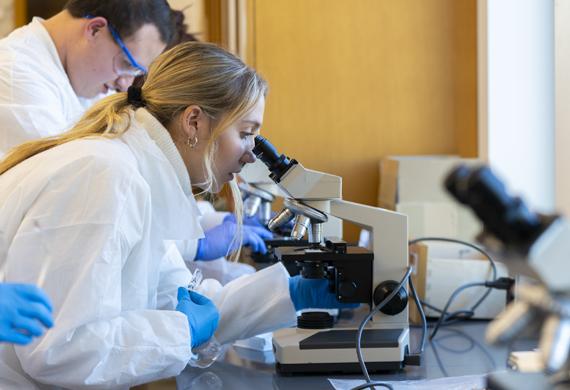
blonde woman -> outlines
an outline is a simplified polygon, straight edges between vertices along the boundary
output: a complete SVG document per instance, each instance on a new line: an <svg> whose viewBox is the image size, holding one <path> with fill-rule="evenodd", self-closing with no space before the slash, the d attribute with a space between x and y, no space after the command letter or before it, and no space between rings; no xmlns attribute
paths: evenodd
<svg viewBox="0 0 570 390"><path fill-rule="evenodd" d="M209 339L215 330L217 339L223 343L269 331L295 322L295 310L307 307L339 307L332 293L328 292L326 282L290 278L281 263L223 286L208 279L202 286L207 297L186 291L191 275L172 241L194 242L203 235L191 188L216 192L227 182L234 185L234 175L246 164L254 161L253 139L262 124L267 84L236 57L212 45L192 42L177 46L159 57L151 66L144 86L108 97L90 109L72 130L56 137L26 143L13 150L0 165L0 256L5 260L6 281L39 284L52 299L55 326L40 339L25 347L3 345L0 350L0 388L123 388L180 373L192 355L192 348Z"/></svg>

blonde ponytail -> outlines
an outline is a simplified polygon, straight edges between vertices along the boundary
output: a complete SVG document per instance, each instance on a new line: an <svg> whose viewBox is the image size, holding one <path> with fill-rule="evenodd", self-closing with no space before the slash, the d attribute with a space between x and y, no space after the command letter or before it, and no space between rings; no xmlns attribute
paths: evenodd
<svg viewBox="0 0 570 390"><path fill-rule="evenodd" d="M127 130L130 124L129 106L126 100L126 93L118 93L103 99L97 103L83 115L82 119L70 130L60 135L27 142L10 150L6 156L0 163L0 175L4 173L21 162L37 154L62 144L78 139L85 138L91 136L101 136L110 138L119 136Z"/></svg>

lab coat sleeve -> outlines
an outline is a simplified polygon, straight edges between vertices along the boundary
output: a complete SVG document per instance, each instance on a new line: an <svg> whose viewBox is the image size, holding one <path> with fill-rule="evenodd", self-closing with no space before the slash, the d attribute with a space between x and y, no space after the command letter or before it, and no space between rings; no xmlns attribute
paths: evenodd
<svg viewBox="0 0 570 390"><path fill-rule="evenodd" d="M163 310L175 310L177 303L177 293L178 287L187 287L191 278L191 272L186 266L177 247L176 242L167 240L165 243L165 255L161 263L160 281L159 282L157 298L157 308Z"/></svg>
<svg viewBox="0 0 570 390"><path fill-rule="evenodd" d="M294 324L296 320L296 313L289 294L289 275L282 263L278 263L253 274L243 276L214 291L202 291L212 299L220 312L219 326L216 332L216 338L223 344L237 340L247 338Z"/></svg>
<svg viewBox="0 0 570 390"><path fill-rule="evenodd" d="M226 216L230 215L232 213L228 212L216 211L212 205L208 202L204 201L200 201L196 203L202 214L200 221L200 223L204 231L209 230L221 224Z"/></svg>
<svg viewBox="0 0 570 390"><path fill-rule="evenodd" d="M204 231L208 230L221 224L226 216L230 214L229 212L221 212L215 211L209 202L202 201L198 202L198 207L202 213L200 220L200 225ZM191 262L195 260L197 249L198 239L191 239L187 240L180 240L175 242L185 262ZM209 207L203 205L205 204L209 205Z"/></svg>
<svg viewBox="0 0 570 390"><path fill-rule="evenodd" d="M190 262L194 261L196 256L197 251L198 239L190 239L188 240L179 240L173 241L177 247L180 254L185 262Z"/></svg>
<svg viewBox="0 0 570 390"><path fill-rule="evenodd" d="M0 121L2 128L0 135L0 157L11 148L24 142L43 137L55 135L67 129L71 124L64 114L64 109L59 102L63 99L59 94L58 86L46 79L12 68L10 60L0 62ZM5 50L0 50L0 57L14 55Z"/></svg>
<svg viewBox="0 0 570 390"><path fill-rule="evenodd" d="M204 231L209 230L219 225L221 225L225 217L232 214L228 212L212 211L214 212L203 213L200 223Z"/></svg>
<svg viewBox="0 0 570 390"><path fill-rule="evenodd" d="M121 174L121 165L112 161L106 165L96 164L70 168L64 182L56 176L51 178L49 186L38 198L28 211L10 248L7 274L9 280L36 283L42 279L41 274L45 272L45 281L42 286L53 302L55 326L43 336L28 346L15 348L24 371L38 382L72 389L125 387L176 375L184 369L190 357L190 330L186 316L180 312L155 310L147 302L152 302L151 279L161 277L149 267L150 229L145 228L150 222L150 191L130 172Z"/></svg>
<svg viewBox="0 0 570 390"><path fill-rule="evenodd" d="M204 231L208 230L222 223L225 217L231 213L227 212L220 212L216 211L211 203L206 201L198 201L196 205L201 214L200 217L200 225ZM186 240L181 240L175 241L177 247L184 261L189 263L194 261L196 256L197 251L198 239L190 239Z"/></svg>

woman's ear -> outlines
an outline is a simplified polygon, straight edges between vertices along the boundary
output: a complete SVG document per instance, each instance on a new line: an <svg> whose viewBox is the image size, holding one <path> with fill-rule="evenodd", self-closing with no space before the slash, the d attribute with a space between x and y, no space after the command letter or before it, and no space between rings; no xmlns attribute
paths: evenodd
<svg viewBox="0 0 570 390"><path fill-rule="evenodd" d="M185 137L188 139L193 139L198 137L200 127L204 127L204 122L207 118L204 112L199 106L195 105L189 105L184 111L181 116L181 127Z"/></svg>

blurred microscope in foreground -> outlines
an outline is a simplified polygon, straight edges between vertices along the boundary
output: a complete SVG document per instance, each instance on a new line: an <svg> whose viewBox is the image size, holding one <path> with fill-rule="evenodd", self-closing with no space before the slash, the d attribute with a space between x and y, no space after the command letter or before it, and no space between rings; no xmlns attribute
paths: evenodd
<svg viewBox="0 0 570 390"><path fill-rule="evenodd" d="M484 230L478 238L481 243L495 252L507 266L511 273L526 276L533 281L518 285L517 299L506 308L489 326L487 332L487 341L492 344L509 343L522 336L532 334L539 335L539 354L543 367L543 373L519 373L513 372L490 374L488 380L489 389L570 389L570 358L570 226L566 220L556 215L542 215L531 212L519 198L510 196L503 185L487 166L474 168L460 165L448 177L445 184L450 193L460 202L470 207L484 225Z"/></svg>
<svg viewBox="0 0 570 390"><path fill-rule="evenodd" d="M328 279L330 291L335 293L340 303L364 303L372 306L380 302L396 289L408 267L407 218L399 213L342 200L342 181L340 177L308 169L298 162L281 154L263 137L259 136L255 139L254 153L265 165L265 181L269 173L271 181L264 189L273 194L284 198L284 208L268 222L268 227L274 232L293 220L290 236L296 240L308 236L307 242L294 241L291 245L276 246L273 251L275 258L289 267L293 266L303 278ZM326 312L309 312L299 316L297 328L282 329L274 333L273 342L278 371L287 373L306 372L359 372L360 368L355 351L355 342L359 319L345 326L333 326L333 318ZM417 359L411 358L409 351L408 292L403 287L388 304L373 319L371 324L365 329L362 344L366 363L371 371L398 369L407 364L417 363ZM369 230L372 236L373 250L349 245L342 240L342 220L349 221ZM257 182L249 176L250 184Z"/></svg>

